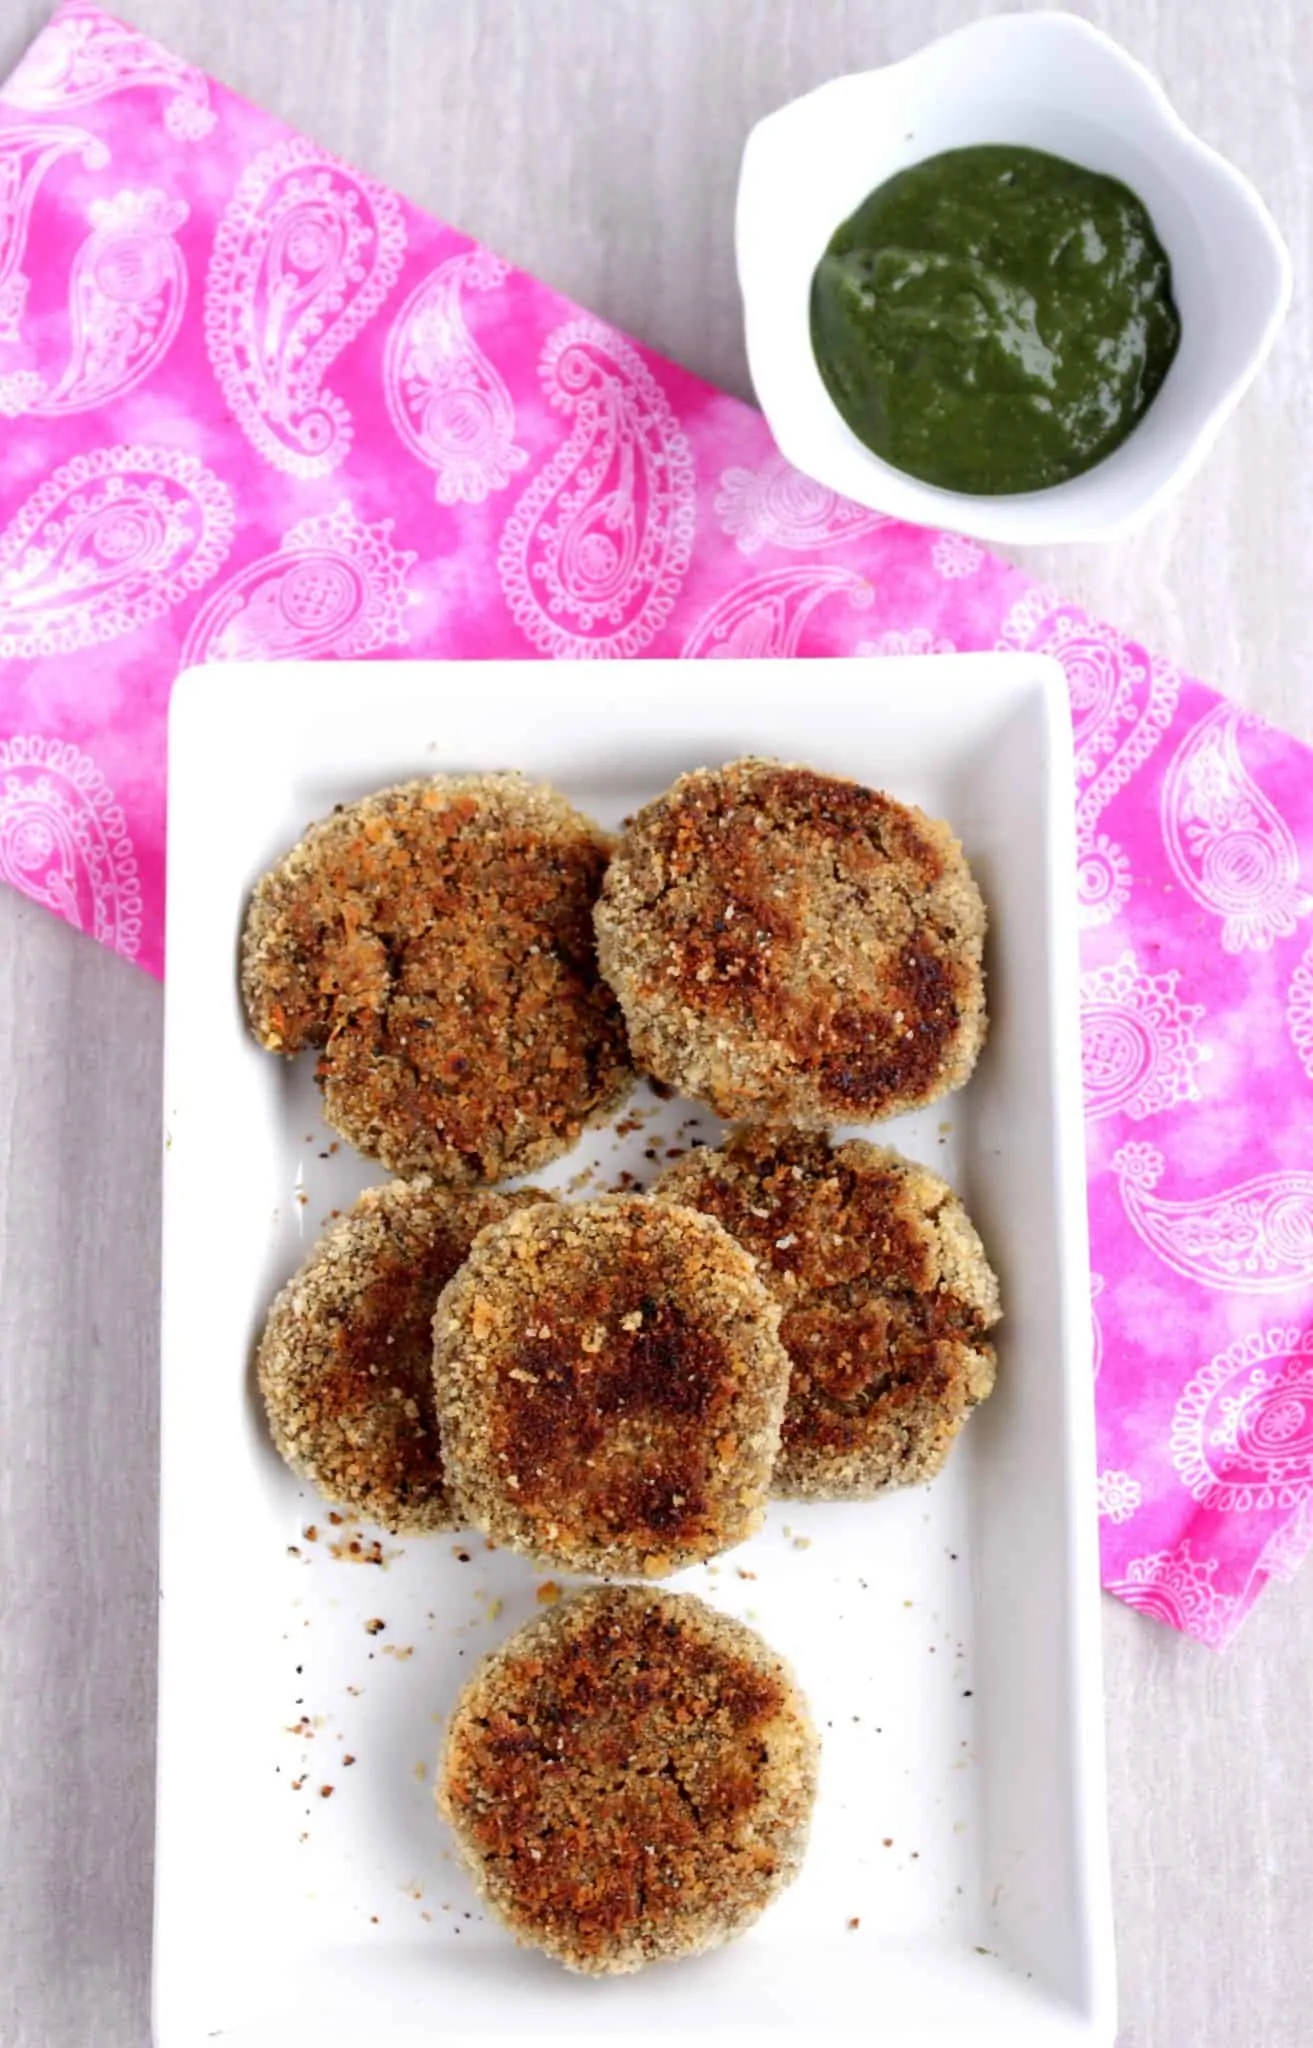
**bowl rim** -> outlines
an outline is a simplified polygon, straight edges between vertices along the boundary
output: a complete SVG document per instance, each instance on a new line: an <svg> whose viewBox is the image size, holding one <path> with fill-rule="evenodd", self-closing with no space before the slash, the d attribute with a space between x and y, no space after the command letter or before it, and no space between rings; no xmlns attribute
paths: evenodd
<svg viewBox="0 0 1313 2048"><path fill-rule="evenodd" d="M735 250L750 374L758 402L781 452L797 469L858 502L916 524L957 530L987 541L1034 543L1109 539L1138 529L1197 472L1224 424L1265 362L1289 308L1294 281L1289 249L1269 208L1247 175L1188 125L1150 69L1103 30L1063 9L998 14L961 25L887 64L835 75L760 117L747 134L741 159L735 210ZM761 265L747 255L763 150L777 146L807 106L843 94L853 104L863 83L879 79L884 89L895 75L925 66L950 46L1037 34L1064 35L1100 50L1142 95L1147 133L1189 165L1190 172L1224 184L1239 204L1246 231L1262 244L1273 268L1273 289L1238 372L1201 407L1177 458L1118 510L1098 511L1096 479L1108 458L1065 482L1039 492L981 495L944 490L895 469L853 437L871 482L869 490L857 493L849 464L839 481L830 450L815 451L813 433L792 411L782 377L763 367L771 352L760 342Z"/></svg>

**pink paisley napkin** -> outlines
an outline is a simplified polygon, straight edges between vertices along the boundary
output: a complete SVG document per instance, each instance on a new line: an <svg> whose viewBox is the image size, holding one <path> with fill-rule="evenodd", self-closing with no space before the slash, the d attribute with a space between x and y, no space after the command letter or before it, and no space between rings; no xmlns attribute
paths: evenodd
<svg viewBox="0 0 1313 2048"><path fill-rule="evenodd" d="M82 0L69 0L0 92L0 876L132 961L162 971L165 713L181 665L262 657L854 655L1003 647L1051 651L1067 670L1076 740L1085 1067L1104 1579L1121 1599L1211 1645L1224 1645L1269 1577L1288 1578L1313 1540L1313 913L1313 765L1309 751L956 535L906 528L840 500L786 467L757 415L627 339Z"/></svg>

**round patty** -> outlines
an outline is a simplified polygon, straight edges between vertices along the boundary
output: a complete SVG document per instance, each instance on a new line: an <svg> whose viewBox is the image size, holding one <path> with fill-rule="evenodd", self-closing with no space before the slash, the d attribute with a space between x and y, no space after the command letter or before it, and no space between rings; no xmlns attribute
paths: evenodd
<svg viewBox="0 0 1313 2048"><path fill-rule="evenodd" d="M772 1491L786 1497L865 1498L890 1485L926 1480L939 1471L967 1414L994 1387L995 1356L986 1334L1000 1316L998 1285L976 1232L958 1198L941 1178L892 1151L857 1140L834 1146L824 1135L746 1127L732 1136L721 1151L696 1150L664 1171L653 1192L716 1217L752 1255L784 1313L780 1332L791 1362L791 1379Z"/></svg>
<svg viewBox="0 0 1313 2048"><path fill-rule="evenodd" d="M602 972L620 997L636 1062L653 1076L730 1118L811 1125L880 1119L932 1101L967 1080L986 1035L982 963L986 912L959 845L947 826L875 790L803 768L750 759L686 775L635 817L612 858L595 915Z"/></svg>
<svg viewBox="0 0 1313 2048"><path fill-rule="evenodd" d="M779 1339L779 1313L747 1253L708 1216L632 1196L520 1212L485 1232L439 1300L434 1323L439 1416L452 1491L464 1516L496 1542L574 1570L659 1577L741 1541L760 1523L778 1445L789 1367Z"/></svg>
<svg viewBox="0 0 1313 2048"><path fill-rule="evenodd" d="M815 1791L819 1749L804 1700L784 1663L754 1631L692 1597L633 1586L585 1590L524 1627L484 1661L459 1698L439 1765L437 1799L477 1886L517 1936L581 1973L618 1973L714 1948L746 1928L800 1868Z"/></svg>
<svg viewBox="0 0 1313 2048"><path fill-rule="evenodd" d="M428 1172L449 1182L489 1182L534 1169L563 1152L621 1101L631 1082L622 1019L597 970L591 915L610 849L607 837L552 789L509 774L413 781L340 808L318 823L255 888L242 941L241 982L251 1028L264 1047L289 1055L317 1047L326 1120L362 1152L400 1173Z"/></svg>
<svg viewBox="0 0 1313 2048"><path fill-rule="evenodd" d="M275 1443L284 1460L327 1498L395 1532L422 1532L456 1525L445 1483L433 1388L432 1317L439 1293L464 1261L475 1234L515 1210L550 1199L534 1190L509 1195L441 1189L424 1178L368 1189L329 1230L273 1303L257 1353L257 1374Z"/></svg>

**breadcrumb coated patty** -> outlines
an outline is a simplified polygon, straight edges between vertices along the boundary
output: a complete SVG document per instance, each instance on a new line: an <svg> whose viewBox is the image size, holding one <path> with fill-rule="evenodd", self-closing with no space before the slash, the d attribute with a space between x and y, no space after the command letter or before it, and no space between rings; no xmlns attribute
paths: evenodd
<svg viewBox="0 0 1313 2048"><path fill-rule="evenodd" d="M781 1335L791 1363L791 1379L772 1491L785 1497L862 1498L893 1485L929 1479L940 1469L969 1411L993 1390L996 1357L986 1334L1001 1316L998 1285L967 1212L943 1179L891 1150L855 1140L835 1146L824 1135L749 1127L734 1133L720 1151L696 1150L666 1169L653 1193L712 1215L750 1252L783 1311Z"/></svg>
<svg viewBox="0 0 1313 2048"><path fill-rule="evenodd" d="M987 1027L982 964L985 908L958 843L947 826L886 795L842 778L752 758L687 774L637 814L614 853L596 909L600 967L621 1001L636 1064L662 1081L707 1103L725 1118L817 1125L878 1120L934 1100L969 1078Z"/></svg>
<svg viewBox="0 0 1313 2048"><path fill-rule="evenodd" d="M397 1173L425 1172L452 1183L489 1182L534 1169L570 1148L586 1125L603 1119L626 1093L631 1081L622 1018L598 972L591 917L610 849L607 836L548 786L500 774L433 778L399 785L338 809L312 827L255 888L243 934L240 981L251 1029L265 1048L288 1055L317 1047L326 1120L350 1142Z"/></svg>
<svg viewBox="0 0 1313 2048"><path fill-rule="evenodd" d="M806 1704L785 1664L754 1631L694 1598L631 1586L583 1591L524 1627L484 1661L458 1700L439 1765L437 1799L475 1884L516 1935L580 1973L615 1974L713 1948L746 1928L798 1872L817 1786L818 1745Z"/></svg>
<svg viewBox="0 0 1313 2048"><path fill-rule="evenodd" d="M423 1177L365 1190L351 1211L335 1222L272 1304L257 1352L257 1376L275 1443L284 1460L329 1499L395 1532L420 1532L454 1526L436 1417L432 1365L432 1318L439 1293L462 1263L477 1232L518 1209L551 1199L535 1189L512 1194L442 1189Z"/></svg>
<svg viewBox="0 0 1313 2048"><path fill-rule="evenodd" d="M709 1216L631 1196L521 1211L480 1234L465 1265L442 1292L434 1320L438 1412L452 1493L466 1518L496 1542L574 1570L659 1577L743 1540L760 1522L778 1446L789 1368L778 1334L780 1313L747 1253Z"/></svg>

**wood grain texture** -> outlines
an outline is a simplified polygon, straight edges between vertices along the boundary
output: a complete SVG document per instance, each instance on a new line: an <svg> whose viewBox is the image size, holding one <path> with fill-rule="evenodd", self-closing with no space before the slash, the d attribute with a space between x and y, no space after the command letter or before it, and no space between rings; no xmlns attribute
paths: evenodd
<svg viewBox="0 0 1313 2048"><path fill-rule="evenodd" d="M142 2048L148 2037L154 1647L160 1000L158 988L23 901L0 891L0 1841L0 2041L8 2048ZM221 78L704 375L748 393L729 240L742 136L759 114L831 74L901 56L930 35L995 9L957 0L279 0L120 0L119 10ZM1313 2035L1313 1837L1307 1799L1313 1776L1313 1572L1266 1595L1235 1648L1222 1659L1106 1602L1110 1789L1124 2048L1306 2048ZM1268 715L1313 739L1313 650L1305 626L1313 511L1313 353L1304 276L1274 359L1186 496L1144 535L1113 546L1030 553L1026 566ZM1303 0L1106 0L1076 7L1151 64L1189 123L1255 177L1307 273L1313 149L1307 124L1313 13ZM47 0L2 0L0 73L48 15ZM197 1474L200 1509L218 1481Z"/></svg>

